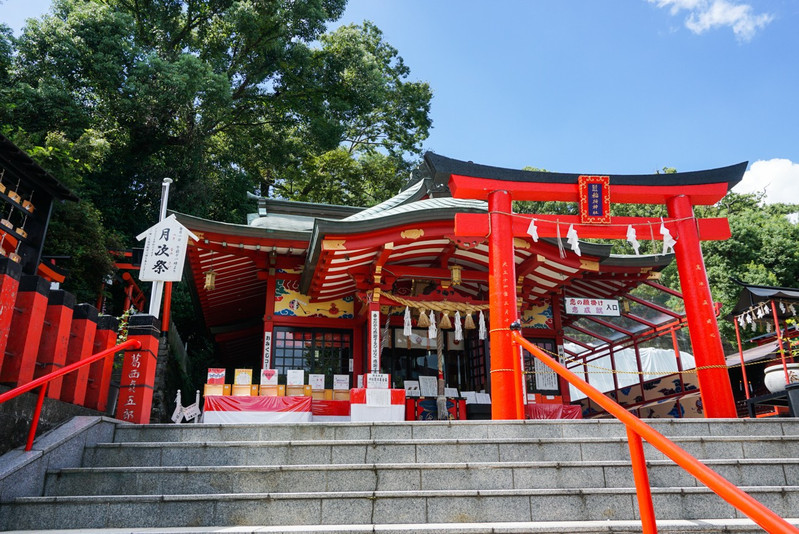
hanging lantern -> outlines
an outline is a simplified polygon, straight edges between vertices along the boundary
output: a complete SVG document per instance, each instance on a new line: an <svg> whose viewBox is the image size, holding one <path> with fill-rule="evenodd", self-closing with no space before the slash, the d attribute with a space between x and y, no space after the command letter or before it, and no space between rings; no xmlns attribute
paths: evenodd
<svg viewBox="0 0 799 534"><path fill-rule="evenodd" d="M450 329L452 328L452 324L449 318L448 311L444 311L442 315L439 323L439 327L442 329Z"/></svg>
<svg viewBox="0 0 799 534"><path fill-rule="evenodd" d="M469 330L474 330L476 327L471 313L468 313L464 321L464 329Z"/></svg>
<svg viewBox="0 0 799 534"><path fill-rule="evenodd" d="M217 274L212 268L205 273L204 290L211 291L215 289L215 281Z"/></svg>
<svg viewBox="0 0 799 534"><path fill-rule="evenodd" d="M451 279L452 285L458 285L462 283L462 266L458 265L453 265L450 267L451 275Z"/></svg>

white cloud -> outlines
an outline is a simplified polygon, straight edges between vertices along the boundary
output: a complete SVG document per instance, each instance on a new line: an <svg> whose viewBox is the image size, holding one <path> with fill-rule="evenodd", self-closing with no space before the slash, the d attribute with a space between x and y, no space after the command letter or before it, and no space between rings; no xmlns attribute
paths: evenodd
<svg viewBox="0 0 799 534"><path fill-rule="evenodd" d="M749 41L759 29L763 28L774 19L773 15L767 13L755 14L751 5L739 3L728 0L647 0L661 8L668 7L672 15L676 15L684 10L689 12L684 25L694 33L701 34L709 30L721 27L731 27L738 40Z"/></svg>
<svg viewBox="0 0 799 534"><path fill-rule="evenodd" d="M775 158L770 160L760 160L753 162L740 183L732 189L737 193L752 193L766 191L765 202L770 203L799 203L799 164L786 159Z"/></svg>

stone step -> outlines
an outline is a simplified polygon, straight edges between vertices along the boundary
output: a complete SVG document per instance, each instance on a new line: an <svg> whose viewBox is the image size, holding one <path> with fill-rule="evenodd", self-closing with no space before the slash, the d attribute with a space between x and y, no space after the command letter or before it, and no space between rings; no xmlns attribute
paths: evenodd
<svg viewBox="0 0 799 534"><path fill-rule="evenodd" d="M22 497L13 504L0 507L0 529L127 528L201 526L287 525L419 523L440 523L638 520L635 489L629 488L607 489L548 489L530 490L330 492L316 493L265 493L201 495L42 497ZM740 514L706 488L653 488L652 493L656 517L663 520L741 519ZM741 488L782 517L793 517L799 509L799 486L762 486Z"/></svg>
<svg viewBox="0 0 799 534"><path fill-rule="evenodd" d="M17 530L6 532L6 534L215 534L222 532L237 534L349 534L371 533L394 534L605 534L634 534L643 532L639 521L606 520L602 521L554 521L462 523L398 524L287 525L222 527L218 526L198 527L73 529L41 530ZM722 533L749 534L762 534L763 530L748 519L705 519L701 520L657 520L658 532L664 534L715 534ZM799 525L799 518L787 519L790 524Z"/></svg>
<svg viewBox="0 0 799 534"><path fill-rule="evenodd" d="M594 437L626 437L625 425L611 420L553 420L549 421L469 421L382 423L333 423L234 425L185 424L181 425L120 425L116 430L114 442L189 442L230 441L358 440L465 439L563 438L589 436ZM736 419L707 421L703 419L671 420L654 419L645 421L665 436L768 436L799 435L799 418L771 418L767 419Z"/></svg>
<svg viewBox="0 0 799 534"><path fill-rule="evenodd" d="M277 487L281 493L305 492L479 490L566 488L630 488L634 483L630 462L621 461L604 461L600 464L593 462L533 462L418 464L386 464L270 466L221 466L72 468L52 471L47 474L44 493L48 496L93 495L146 495L256 493L274 492ZM757 459L747 460L710 460L705 464L735 485L755 484L766 486L790 485L799 481L799 457L778 461ZM654 487L686 487L703 486L693 476L669 461L648 462L649 483Z"/></svg>
<svg viewBox="0 0 799 534"><path fill-rule="evenodd" d="M106 443L85 448L82 466L91 467L214 465L268 465L426 463L514 462L533 461L600 461L629 459L629 449L625 438L585 438L537 439L440 439L405 441L360 440L268 441L157 443ZM674 442L696 457L702 459L770 458L791 458L799 448L799 436L770 436L756 437L739 436L735 437L675 437ZM645 443L644 447L647 459L654 460L663 458L660 452Z"/></svg>

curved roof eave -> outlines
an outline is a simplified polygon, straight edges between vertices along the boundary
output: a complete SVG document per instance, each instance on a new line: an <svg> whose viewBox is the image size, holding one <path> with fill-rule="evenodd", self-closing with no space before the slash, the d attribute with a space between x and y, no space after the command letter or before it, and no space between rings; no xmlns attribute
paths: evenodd
<svg viewBox="0 0 799 534"><path fill-rule="evenodd" d="M202 232L222 233L230 235L257 238L271 238L283 240L298 241L303 241L308 242L312 233L308 231L293 231L269 229L260 227L215 221L210 220L169 210L169 214L174 214L179 222L190 229Z"/></svg>
<svg viewBox="0 0 799 534"><path fill-rule="evenodd" d="M315 265L319 259L322 243L327 235L348 235L380 230L395 226L410 224L454 219L455 215L459 213L486 213L485 209L458 207L456 208L442 208L411 211L367 219L357 220L337 220L317 219L311 237L306 260L306 268ZM307 268L303 272L300 284L300 291L307 291L310 285L313 274L313 269Z"/></svg>

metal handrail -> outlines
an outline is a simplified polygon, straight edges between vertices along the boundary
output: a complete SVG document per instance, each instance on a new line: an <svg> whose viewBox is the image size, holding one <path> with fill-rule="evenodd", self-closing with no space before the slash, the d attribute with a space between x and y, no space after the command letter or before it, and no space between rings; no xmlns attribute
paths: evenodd
<svg viewBox="0 0 799 534"><path fill-rule="evenodd" d="M5 402L34 389L40 387L37 403L32 419L25 448L26 453L32 449L34 439L41 413L47 387L52 380L69 373L82 367L93 363L119 351L130 348L136 350L141 349L141 341L134 339L130 339L122 343L59 369L0 395L0 404Z"/></svg>
<svg viewBox="0 0 799 534"><path fill-rule="evenodd" d="M657 532L648 476L642 443L642 438L710 489L735 508L746 515L769 533L799 533L798 529L720 475L706 466L693 456L628 411L559 363L521 335L518 323L511 324L511 336L514 342L521 346L619 420L626 425L643 533L652 534Z"/></svg>

